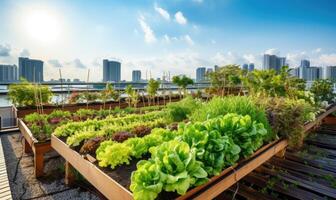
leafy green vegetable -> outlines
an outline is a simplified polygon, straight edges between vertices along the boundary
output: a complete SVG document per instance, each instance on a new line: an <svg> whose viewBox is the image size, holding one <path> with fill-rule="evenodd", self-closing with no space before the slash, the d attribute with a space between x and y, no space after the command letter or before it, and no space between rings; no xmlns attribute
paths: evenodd
<svg viewBox="0 0 336 200"><path fill-rule="evenodd" d="M176 192L181 195L186 193L189 188L194 185L198 185L207 181L207 173L202 167L202 163L196 160L196 154L195 149L190 148L187 143L174 140L162 143L160 146L151 148L152 158L148 161L140 161L137 166L138 167L137 171L133 172L131 179L132 180L130 188L134 195L134 199L153 199L157 197L157 195L162 189L169 192Z"/></svg>
<svg viewBox="0 0 336 200"><path fill-rule="evenodd" d="M129 164L131 151L130 147L129 147L123 143L118 143L111 141L105 141L100 144L100 146L96 152L96 156L99 161L99 166L104 167L106 167L110 165L112 169L116 167L117 165L122 164Z"/></svg>

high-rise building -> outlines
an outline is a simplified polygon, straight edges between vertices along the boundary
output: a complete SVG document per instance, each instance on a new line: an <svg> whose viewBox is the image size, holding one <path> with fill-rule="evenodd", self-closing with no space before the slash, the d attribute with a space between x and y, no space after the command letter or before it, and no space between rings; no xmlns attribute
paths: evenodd
<svg viewBox="0 0 336 200"><path fill-rule="evenodd" d="M42 82L44 81L43 76L43 61L39 60L31 59L23 57L19 57L19 78L23 78L30 82Z"/></svg>
<svg viewBox="0 0 336 200"><path fill-rule="evenodd" d="M121 63L116 61L110 61L106 59L104 59L103 62L103 81L105 82L109 81L118 82L121 80Z"/></svg>
<svg viewBox="0 0 336 200"><path fill-rule="evenodd" d="M196 80L197 82L202 81L206 80L205 79L206 69L205 67L200 67L196 69Z"/></svg>
<svg viewBox="0 0 336 200"><path fill-rule="evenodd" d="M254 64L255 63L250 63L248 67L248 71L253 71L255 67Z"/></svg>
<svg viewBox="0 0 336 200"><path fill-rule="evenodd" d="M248 71L248 64L243 64L242 67L243 70Z"/></svg>
<svg viewBox="0 0 336 200"><path fill-rule="evenodd" d="M264 70L268 70L273 69L277 71L281 71L279 70L284 66L286 66L286 58L284 57L278 57L275 55L264 54L263 67Z"/></svg>
<svg viewBox="0 0 336 200"><path fill-rule="evenodd" d="M219 70L219 66L217 65L214 66L214 71L218 71Z"/></svg>
<svg viewBox="0 0 336 200"><path fill-rule="evenodd" d="M332 81L336 81L336 66L326 66L324 69L324 73L323 77L324 79L328 79Z"/></svg>
<svg viewBox="0 0 336 200"><path fill-rule="evenodd" d="M294 72L292 72L292 75L294 75L298 77L307 81L314 81L318 79L322 79L323 77L323 68L321 67L311 67L308 65L301 65L301 66L297 68L296 67Z"/></svg>
<svg viewBox="0 0 336 200"><path fill-rule="evenodd" d="M301 67L310 67L310 61L308 60L303 59L304 60L301 60L300 68Z"/></svg>
<svg viewBox="0 0 336 200"><path fill-rule="evenodd" d="M323 75L322 67L309 67L305 68L306 70L306 76L302 78L307 81L314 81L318 79L322 79L323 78L322 74Z"/></svg>
<svg viewBox="0 0 336 200"><path fill-rule="evenodd" d="M294 68L291 68L290 72L291 76L300 77L300 68L298 67Z"/></svg>
<svg viewBox="0 0 336 200"><path fill-rule="evenodd" d="M139 70L133 70L132 73L132 80L133 82L137 82L141 81L141 71Z"/></svg>
<svg viewBox="0 0 336 200"><path fill-rule="evenodd" d="M0 82L7 82L5 83L12 82L16 82L18 80L17 67L16 65L1 65L0 63Z"/></svg>

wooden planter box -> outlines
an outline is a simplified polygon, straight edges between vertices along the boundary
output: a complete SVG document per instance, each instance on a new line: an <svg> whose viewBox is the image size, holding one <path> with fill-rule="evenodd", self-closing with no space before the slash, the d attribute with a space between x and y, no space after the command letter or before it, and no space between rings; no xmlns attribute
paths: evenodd
<svg viewBox="0 0 336 200"><path fill-rule="evenodd" d="M206 183L200 186L190 189L185 195L177 197L178 200L191 199L196 199L201 200L214 198L233 185L245 176L254 170L274 156L282 157L289 142L285 139L281 139L265 145L248 158L242 160L236 164L223 170L221 174L213 177ZM127 200L133 199L132 193L107 174L100 168L86 157L71 149L68 145L58 138L52 135L51 140L51 145L66 161L66 173L65 180L68 185L74 180L72 173L74 167L79 172L96 188L109 199L120 199ZM307 132L311 129L320 124L325 117L336 110L336 106L333 106L324 113L318 116L316 120L305 125L305 131Z"/></svg>
<svg viewBox="0 0 336 200"><path fill-rule="evenodd" d="M24 138L24 152L27 153L31 153L31 151L34 155L34 173L36 177L40 177L43 176L44 172L43 173L44 165L44 154L48 152L53 151L50 141L40 142L36 139L35 139L33 135L29 129L24 122L20 119L18 119L18 124L20 131Z"/></svg>
<svg viewBox="0 0 336 200"><path fill-rule="evenodd" d="M287 140L278 140L262 147L250 157L241 161L237 164L224 170L220 175L211 178L210 181L203 185L190 190L184 195L177 198L178 199L211 199L220 194L220 193L234 184L242 178L265 162L273 156L285 149L287 145ZM66 183L70 184L73 178L71 174L72 167L82 174L90 183L109 199L133 199L132 193L122 186L101 170L98 166L86 159L84 156L73 150L61 140L54 136L51 136L51 145L66 161Z"/></svg>
<svg viewBox="0 0 336 200"><path fill-rule="evenodd" d="M39 177L43 176L44 160L44 154L48 152L53 151L50 140L49 140L43 142L39 142L33 135L22 119L18 119L18 126L20 130L20 131L24 137L24 149L25 153L32 153L34 154L34 158L35 176ZM63 108L65 109L62 110L69 110L74 112L79 109L82 108L86 108L86 105L71 105ZM33 109L25 109L24 112L21 112L22 118L23 117L27 114L29 114L37 111ZM50 113L55 109L61 109L61 107L57 107L53 106L52 107L45 109L46 113ZM89 108L92 109L96 109L96 110L100 109L102 105L100 104L96 104L98 105L90 105ZM128 104L124 102L120 104L122 109L128 106ZM109 105L113 108L119 106L119 102ZM162 100L158 103L163 106L165 102ZM138 107L143 107L143 104L139 102ZM172 99L172 102L176 102L180 99ZM148 104L144 105L147 106ZM19 110L18 113L20 113L20 112Z"/></svg>

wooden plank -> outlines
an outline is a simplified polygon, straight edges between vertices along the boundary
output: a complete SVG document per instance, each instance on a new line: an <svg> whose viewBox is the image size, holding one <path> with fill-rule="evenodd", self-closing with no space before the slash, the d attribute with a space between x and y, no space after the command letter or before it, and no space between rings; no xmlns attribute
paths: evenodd
<svg viewBox="0 0 336 200"><path fill-rule="evenodd" d="M24 137L30 146L32 147L34 143L38 143L38 142L34 137L30 130L29 129L23 121L24 120L18 119L18 125L21 133Z"/></svg>
<svg viewBox="0 0 336 200"><path fill-rule="evenodd" d="M271 189L279 193L293 198L294 199L306 200L309 199L320 200L324 200L326 199L313 193L290 185L286 189L283 183L277 182L275 182L275 183ZM265 178L259 174L253 172L246 176L243 180L250 183L251 184L256 185L261 188L263 188L267 187L269 179L269 177Z"/></svg>
<svg viewBox="0 0 336 200"><path fill-rule="evenodd" d="M276 171L262 167L262 171L264 171L270 175L279 177L281 179L291 183L296 184L299 186L320 194L331 197L336 199L336 190L332 188L325 186L321 184L310 181L305 180L296 176L290 175L292 174L287 174L280 171Z"/></svg>
<svg viewBox="0 0 336 200"><path fill-rule="evenodd" d="M23 121L24 120L18 119L18 124L20 131L24 137L25 142L24 145L24 152L26 153L33 152L34 156L34 173L36 178L40 177L44 175L44 154L48 152L53 151L50 141L43 142L39 142L33 135L29 129Z"/></svg>
<svg viewBox="0 0 336 200"><path fill-rule="evenodd" d="M276 197L267 195L268 194L263 194L255 190L254 189L243 184L239 184L238 186L237 184L238 190L238 194L249 200L270 200L270 199L274 200L278 199ZM236 187L233 187L229 188L229 190L234 193L236 192Z"/></svg>
<svg viewBox="0 0 336 200"><path fill-rule="evenodd" d="M277 153L288 146L288 141L286 140L281 140L273 146L263 152L258 156L246 164L237 168L236 170L226 176L220 181L213 185L205 191L200 194L196 197L192 198L198 200L208 199L212 199L214 198L222 192L230 187L245 176L261 165L276 154Z"/></svg>
<svg viewBox="0 0 336 200"><path fill-rule="evenodd" d="M312 122L308 123L307 123L304 128L304 131L307 132L316 126L322 123L324 118L325 118L332 113L336 111L336 105L332 105L330 109L327 110L316 118L317 119Z"/></svg>
<svg viewBox="0 0 336 200"><path fill-rule="evenodd" d="M12 199L11 191L9 183L8 178L7 170L5 166L6 166L4 154L2 145L1 138L0 139L0 163L1 167L0 174L0 199Z"/></svg>
<svg viewBox="0 0 336 200"><path fill-rule="evenodd" d="M52 135L51 140L51 144L53 148L79 172L94 186L103 194L109 199L118 199L129 200L133 199L131 192L124 188L119 184L102 171L96 166L83 158L81 155L69 148L69 146L64 143L56 137Z"/></svg>
<svg viewBox="0 0 336 200"><path fill-rule="evenodd" d="M336 173L328 171L326 171L300 163L294 161L283 159L281 159L274 157L271 159L270 159L269 163L273 164L275 166L284 168L289 169L303 173L309 173L317 175L322 177L325 176L330 175L336 177Z"/></svg>

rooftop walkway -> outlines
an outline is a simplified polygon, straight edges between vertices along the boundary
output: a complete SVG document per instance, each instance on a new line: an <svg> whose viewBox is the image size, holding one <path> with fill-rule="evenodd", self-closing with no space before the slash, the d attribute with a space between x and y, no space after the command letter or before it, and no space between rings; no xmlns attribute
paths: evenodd
<svg viewBox="0 0 336 200"><path fill-rule="evenodd" d="M234 195L236 199L262 200L267 199L300 199L304 200L315 199L336 199L336 125L322 125L319 129L311 134L305 141L303 148L299 151L295 151L291 149L287 150L284 158L280 158L274 157L266 163L248 175L237 184L231 187L230 190L221 194L217 199L232 199Z"/></svg>

